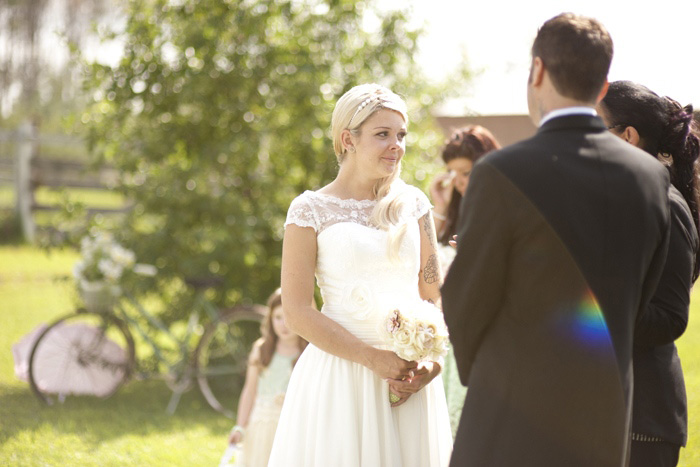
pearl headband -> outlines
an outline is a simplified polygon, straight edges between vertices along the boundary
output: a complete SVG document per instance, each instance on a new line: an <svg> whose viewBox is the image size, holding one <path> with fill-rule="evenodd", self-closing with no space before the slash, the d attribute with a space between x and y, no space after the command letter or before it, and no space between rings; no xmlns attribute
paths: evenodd
<svg viewBox="0 0 700 467"><path fill-rule="evenodd" d="M348 128L350 127L352 122L359 112L372 102L372 101L376 99L380 99L381 96L377 94L373 94L365 99L358 107L351 118L348 124Z"/></svg>

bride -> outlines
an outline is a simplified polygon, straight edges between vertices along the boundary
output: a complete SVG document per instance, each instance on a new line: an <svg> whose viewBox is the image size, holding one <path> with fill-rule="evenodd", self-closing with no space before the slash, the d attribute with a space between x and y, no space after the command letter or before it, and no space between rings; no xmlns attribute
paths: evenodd
<svg viewBox="0 0 700 467"><path fill-rule="evenodd" d="M400 97L378 84L364 84L351 89L338 100L332 118L333 144L341 168L335 180L320 190L304 192L292 202L287 217L282 256L282 299L287 326L310 342L299 359L292 374L271 453L269 466L447 466L453 446L440 372L440 362L407 362L383 346L379 329L384 318L398 306L427 300L439 303L440 272L436 252L437 243L428 199L421 191L399 180L407 130L407 107ZM314 275L325 303L320 313L313 307Z"/></svg>

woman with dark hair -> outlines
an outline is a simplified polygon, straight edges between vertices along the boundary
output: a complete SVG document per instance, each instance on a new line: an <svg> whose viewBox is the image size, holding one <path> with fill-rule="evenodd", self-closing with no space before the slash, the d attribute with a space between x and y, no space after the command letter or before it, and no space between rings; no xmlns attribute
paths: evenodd
<svg viewBox="0 0 700 467"><path fill-rule="evenodd" d="M442 158L447 166L448 172L437 175L430 185L430 193L435 206L433 212L438 240L441 244L438 251L443 276L444 278L457 250L448 244L455 234L460 203L467 189L470 173L475 162L484 155L501 147L490 131L480 125L471 125L455 131L446 142L442 152ZM456 434L466 394L466 388L461 384L452 352L445 358L445 366L442 373L452 432Z"/></svg>
<svg viewBox="0 0 700 467"><path fill-rule="evenodd" d="M468 185L469 175L475 162L484 155L501 147L496 139L489 130L479 125L471 125L454 131L450 139L446 141L442 154L442 158L448 168L448 172L438 175L430 185L430 192L434 206L433 214L439 242L446 246L455 233L460 202L466 191Z"/></svg>
<svg viewBox="0 0 700 467"><path fill-rule="evenodd" d="M699 218L698 211L699 201L697 160L700 152L700 143L694 126L692 106L683 107L672 99L659 96L644 86L628 81L617 81L610 84L606 97L598 105L597 111L613 133L657 158L668 167L672 185L669 194L672 220L670 245L661 279L649 306L637 318L633 359L634 379L631 467L648 466L674 466L678 463L680 447L685 445L687 438L687 406L684 381L680 362L674 342L685 330L688 319L691 287L698 276L700 251L698 237Z"/></svg>

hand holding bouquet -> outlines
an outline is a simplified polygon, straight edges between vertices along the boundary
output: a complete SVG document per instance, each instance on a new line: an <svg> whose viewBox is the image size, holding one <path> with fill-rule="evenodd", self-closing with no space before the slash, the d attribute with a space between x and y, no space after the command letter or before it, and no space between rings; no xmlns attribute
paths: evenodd
<svg viewBox="0 0 700 467"><path fill-rule="evenodd" d="M403 307L392 310L382 324L381 334L384 341L400 358L410 361L436 361L447 354L449 338L443 316L440 310L429 302L421 301L407 307ZM398 401L398 397L390 392L390 400L393 404Z"/></svg>

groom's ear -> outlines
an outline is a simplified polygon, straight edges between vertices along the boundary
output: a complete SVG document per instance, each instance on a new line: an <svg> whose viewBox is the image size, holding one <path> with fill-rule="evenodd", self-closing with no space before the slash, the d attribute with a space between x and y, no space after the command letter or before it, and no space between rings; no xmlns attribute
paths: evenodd
<svg viewBox="0 0 700 467"><path fill-rule="evenodd" d="M607 93L609 86L609 82L606 78L604 83L598 96L596 100L596 105L600 103L604 98Z"/></svg>
<svg viewBox="0 0 700 467"><path fill-rule="evenodd" d="M545 68L542 59L539 57L534 57L532 61L530 75L530 81L531 85L535 87L539 87L542 83L544 79Z"/></svg>

